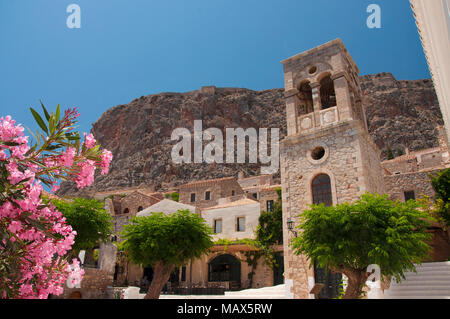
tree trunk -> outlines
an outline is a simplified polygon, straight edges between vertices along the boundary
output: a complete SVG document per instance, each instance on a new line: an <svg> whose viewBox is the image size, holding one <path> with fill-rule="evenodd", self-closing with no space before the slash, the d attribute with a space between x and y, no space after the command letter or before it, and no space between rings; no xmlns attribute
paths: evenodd
<svg viewBox="0 0 450 319"><path fill-rule="evenodd" d="M158 299L160 295L162 289L169 279L172 272L174 268L174 265L167 265L161 262L155 264L153 271L154 271L153 279L146 295L143 299Z"/></svg>
<svg viewBox="0 0 450 319"><path fill-rule="evenodd" d="M348 283L343 299L358 299L362 292L362 289L369 275L366 271L367 270L346 269L342 272L347 276L348 280Z"/></svg>

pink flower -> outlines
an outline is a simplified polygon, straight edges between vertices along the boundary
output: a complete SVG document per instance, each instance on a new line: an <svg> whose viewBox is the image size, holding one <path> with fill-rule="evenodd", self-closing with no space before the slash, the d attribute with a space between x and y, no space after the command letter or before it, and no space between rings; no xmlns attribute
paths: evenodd
<svg viewBox="0 0 450 319"><path fill-rule="evenodd" d="M109 167L112 160L113 156L111 152L107 150L103 150L103 151L100 157L101 157L101 170L102 168L101 174L104 175L108 173L109 171Z"/></svg>
<svg viewBox="0 0 450 319"><path fill-rule="evenodd" d="M59 159L60 164L63 166L69 167L73 165L74 159L76 152L75 148L69 147L68 148L66 151L67 152L62 153Z"/></svg>
<svg viewBox="0 0 450 319"><path fill-rule="evenodd" d="M22 226L20 221L12 221L10 225L8 226L8 230L13 233L17 233L21 228L22 230Z"/></svg>
<svg viewBox="0 0 450 319"><path fill-rule="evenodd" d="M20 294L23 295L28 295L33 292L32 286L29 284L25 284L20 287Z"/></svg>
<svg viewBox="0 0 450 319"><path fill-rule="evenodd" d="M81 188L92 185L94 181L95 166L95 162L91 160L86 160L86 161L79 163L78 166L80 167L80 171L77 176L76 181L75 179L78 188Z"/></svg>
<svg viewBox="0 0 450 319"><path fill-rule="evenodd" d="M8 116L0 118L0 140L6 142L14 142L18 144L13 146L0 143L0 161L3 161L7 171L7 180L1 181L14 190L19 190L22 196L14 201L18 205L14 205L9 201L5 201L0 207L0 217L9 231L16 235L3 238L1 242L6 246L8 241L17 243L23 249L18 263L20 278L16 283L7 278L1 278L0 283L11 288L16 287L19 293L17 297L29 299L34 298L47 298L49 294L58 295L62 293L64 284L70 275L70 282L79 282L84 272L80 267L78 261L74 260L72 266L63 257L71 249L75 239L76 233L58 210L52 205L44 205L41 196L43 188L36 176L41 174L46 169L36 164L40 161L54 174L65 173L72 178L74 162L79 169L75 179L79 188L91 185L94 180L95 167L100 167L103 175L107 173L112 159L111 152L104 150L100 155L100 163L78 156L76 148L69 147L63 152L52 154L47 154L45 158L33 163L27 158L26 153L31 149L28 145L28 137L23 134L24 129ZM66 112L62 122L70 124L79 114L75 110ZM95 147L96 141L92 134L85 135L85 147L89 149ZM22 220L24 216L29 219L42 222L44 229ZM51 180L53 193L58 189L57 180ZM8 292L2 292L0 297L9 298ZM20 186L15 186L20 182Z"/></svg>
<svg viewBox="0 0 450 319"><path fill-rule="evenodd" d="M85 146L89 149L93 148L96 144L96 141L93 135L92 134L86 135L86 133L84 133L85 139L85 143L84 141Z"/></svg>
<svg viewBox="0 0 450 319"><path fill-rule="evenodd" d="M56 160L53 158L45 158L44 161L44 163L48 168L55 167L57 164Z"/></svg>
<svg viewBox="0 0 450 319"><path fill-rule="evenodd" d="M0 140L5 141L12 141L15 137L22 136L23 136L23 134L24 128L19 125L15 126L15 121L11 119L11 116L6 116L5 118L1 117L0 120Z"/></svg>

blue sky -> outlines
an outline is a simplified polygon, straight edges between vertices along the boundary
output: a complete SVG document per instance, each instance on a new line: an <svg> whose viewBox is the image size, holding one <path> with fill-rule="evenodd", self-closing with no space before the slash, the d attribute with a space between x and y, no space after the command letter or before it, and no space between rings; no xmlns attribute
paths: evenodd
<svg viewBox="0 0 450 319"><path fill-rule="evenodd" d="M221 87L243 87L256 90L278 88L284 86L281 60L336 38L341 38L361 70L361 75L390 71L399 79L421 79L430 77L425 58L408 0L163 0L0 0L0 115L11 115L21 123L31 125L33 121L28 109L31 105L37 108L41 98L49 109L54 109L58 103L63 107L77 106L81 113L79 130L88 131L101 114L110 107L127 103L140 96L162 92L182 92L194 90L206 85ZM382 29L370 29L366 26L367 6L373 2L381 7ZM81 29L68 29L66 7L74 2L81 7Z"/></svg>

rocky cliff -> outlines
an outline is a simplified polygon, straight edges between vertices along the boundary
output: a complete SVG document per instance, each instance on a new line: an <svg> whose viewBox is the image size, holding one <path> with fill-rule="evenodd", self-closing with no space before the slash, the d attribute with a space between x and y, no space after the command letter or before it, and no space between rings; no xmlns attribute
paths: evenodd
<svg viewBox="0 0 450 319"><path fill-rule="evenodd" d="M99 176L93 186L79 194L72 183L63 183L58 195L85 195L92 192L142 185L143 184L164 190L192 180L215 178L226 176L237 176L238 171L245 171L247 175L259 175L259 166L255 164L190 164L176 165L171 160L171 151L174 144L171 140L172 131L179 127L185 127L193 134L193 121L203 119L203 129L214 127L221 129L231 127L280 128L280 139L284 138L286 131L284 89L275 89L259 91L237 88L222 88L206 87L197 91L182 93L163 93L141 97L125 105L120 105L107 110L93 126L92 132L102 146L112 151L114 158L110 172L107 176ZM370 134L385 156L388 147L394 150L408 148L413 151L438 145L435 127L443 123L437 100L431 80L397 81L389 72L375 75L368 75L360 77Z"/></svg>

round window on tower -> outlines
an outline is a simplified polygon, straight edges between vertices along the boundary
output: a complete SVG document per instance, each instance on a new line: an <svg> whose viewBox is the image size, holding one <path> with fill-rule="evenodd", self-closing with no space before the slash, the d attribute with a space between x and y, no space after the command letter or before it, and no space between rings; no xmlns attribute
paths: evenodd
<svg viewBox="0 0 450 319"><path fill-rule="evenodd" d="M314 147L308 151L307 157L308 161L315 165L320 164L326 161L328 157L329 153L328 147L324 144L319 144Z"/></svg>
<svg viewBox="0 0 450 319"><path fill-rule="evenodd" d="M325 154L325 149L322 147L321 146L314 148L311 152L311 156L313 160L319 160L323 158Z"/></svg>
<svg viewBox="0 0 450 319"><path fill-rule="evenodd" d="M310 75L311 73L311 75L317 72L317 67L316 66L312 66L311 68L310 66L309 73Z"/></svg>

